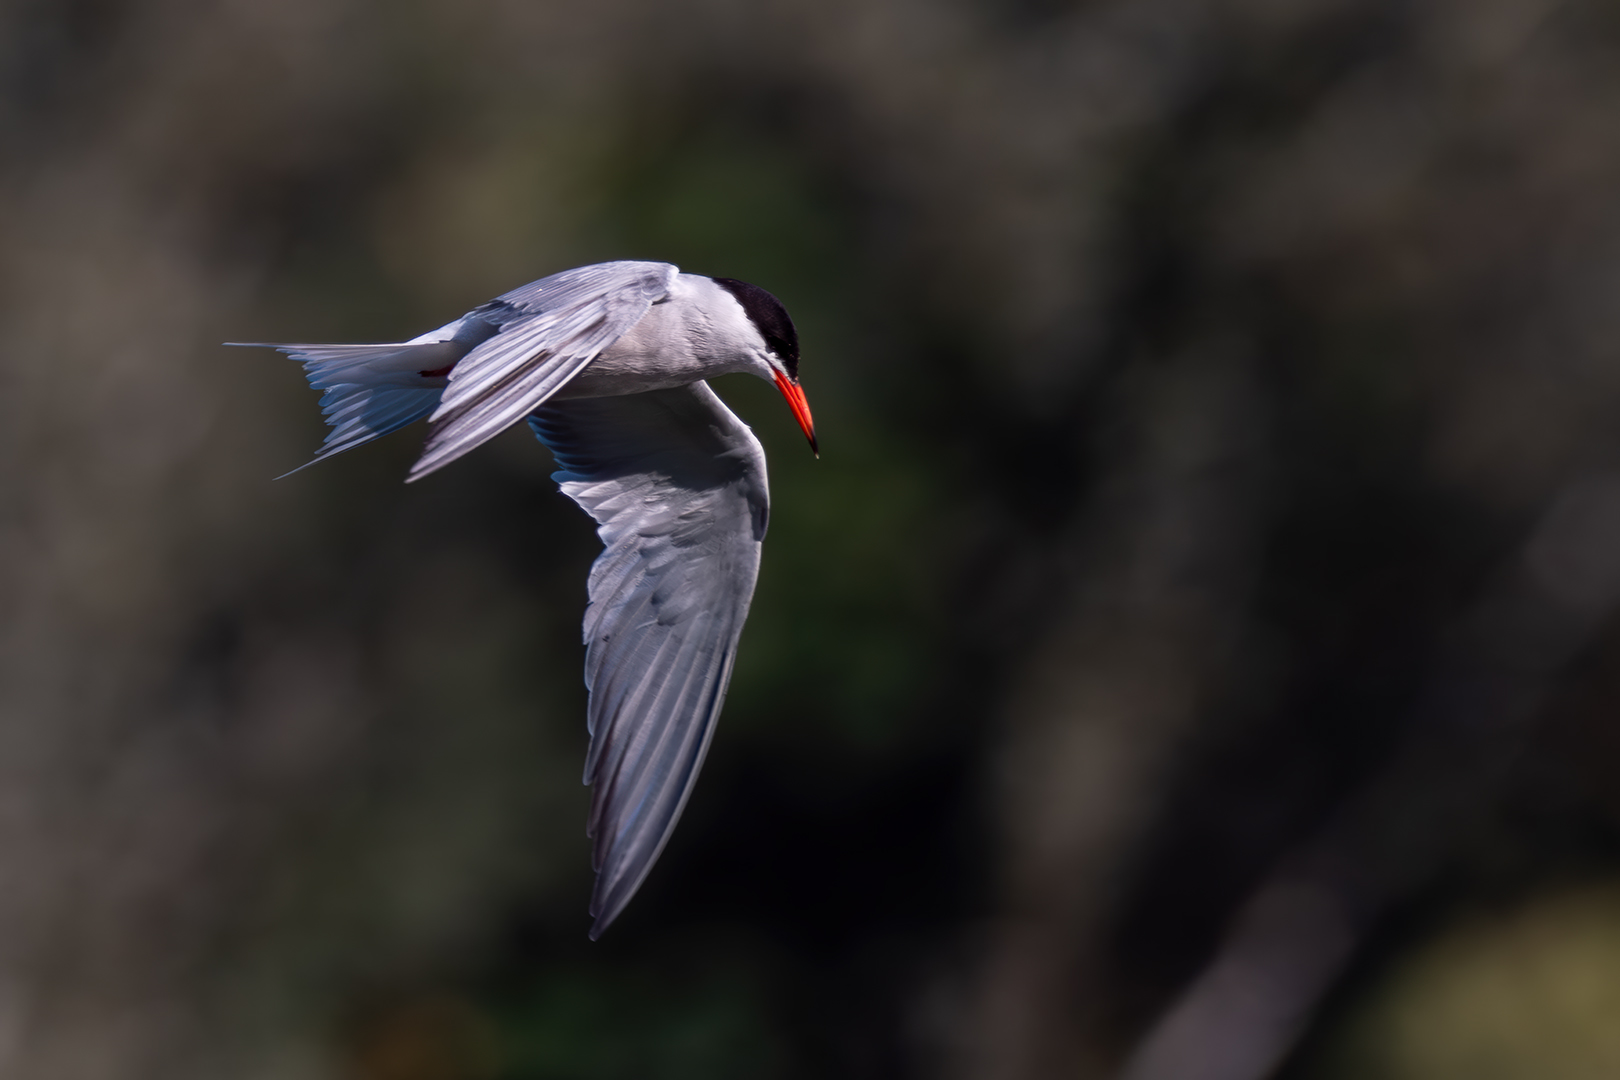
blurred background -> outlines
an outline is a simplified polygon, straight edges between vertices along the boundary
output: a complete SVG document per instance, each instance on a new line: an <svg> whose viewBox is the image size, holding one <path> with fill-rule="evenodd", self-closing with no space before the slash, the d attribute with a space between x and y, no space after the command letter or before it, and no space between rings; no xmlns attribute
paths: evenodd
<svg viewBox="0 0 1620 1080"><path fill-rule="evenodd" d="M1620 1076L1620 28L1620 6L1601 0L958 0L8 0L0 20L0 1076L45 1080L463 1080L900 1077L952 1080L1596 1080ZM737 377L716 386L767 444L776 503L764 567L719 737L681 826L640 896L600 944L588 943L581 617L594 531L549 480L550 458L521 428L417 486L401 484L421 428L275 483L316 449L324 428L296 364L221 340L401 341L542 274L612 258L661 259L766 286L794 313L824 455L815 462L771 386Z"/></svg>

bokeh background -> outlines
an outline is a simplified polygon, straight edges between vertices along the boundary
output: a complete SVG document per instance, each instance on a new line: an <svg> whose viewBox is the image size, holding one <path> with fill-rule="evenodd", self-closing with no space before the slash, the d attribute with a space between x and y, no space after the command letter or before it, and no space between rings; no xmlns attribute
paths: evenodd
<svg viewBox="0 0 1620 1080"><path fill-rule="evenodd" d="M44 1080L547 1080L909 1077L951 1080L1602 1080L1620 1075L1620 98L1620 5L1593 0L7 0L0 27L0 1076ZM319 444L317 401L284 357L218 347L222 340L399 341L546 272L609 258L653 258L765 285L794 313L825 456L815 462L770 386L736 377L717 386L768 446L776 503L763 572L720 734L681 827L637 901L600 944L588 943L580 624L593 530L549 481L549 457L520 429L417 486L400 482L420 443L414 431L275 483Z"/></svg>

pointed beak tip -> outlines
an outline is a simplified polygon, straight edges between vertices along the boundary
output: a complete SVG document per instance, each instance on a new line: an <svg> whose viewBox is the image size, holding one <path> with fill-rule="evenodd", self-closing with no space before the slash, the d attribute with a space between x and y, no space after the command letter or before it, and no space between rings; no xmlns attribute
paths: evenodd
<svg viewBox="0 0 1620 1080"><path fill-rule="evenodd" d="M797 381L778 372L775 380L777 387L788 403L798 424L808 440L814 456L819 460L819 449L812 417L804 391Z"/></svg>

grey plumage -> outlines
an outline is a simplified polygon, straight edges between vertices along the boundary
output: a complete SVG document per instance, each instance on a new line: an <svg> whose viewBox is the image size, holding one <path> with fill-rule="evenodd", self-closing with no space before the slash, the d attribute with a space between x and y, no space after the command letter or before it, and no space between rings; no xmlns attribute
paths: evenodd
<svg viewBox="0 0 1620 1080"><path fill-rule="evenodd" d="M764 450L703 380L718 374L748 372L777 383L814 448L814 430L796 374L798 341L786 313L771 294L740 282L682 273L667 263L617 262L566 270L505 294L412 342L376 345L272 345L303 363L332 429L315 460L324 460L428 415L430 436L408 480L436 471L524 417L557 460L559 487L595 519L605 549L590 571L584 633L590 743L583 779L594 788L588 827L597 879L590 905L594 939L621 913L661 853L690 795L722 706L757 575L769 504Z"/></svg>
<svg viewBox="0 0 1620 1080"><path fill-rule="evenodd" d="M678 268L666 263L615 262L567 270L506 293L468 314L497 328L499 332L471 350L453 369L441 401L430 417L429 440L407 479L420 479L526 417L636 323L656 301L666 296Z"/></svg>
<svg viewBox="0 0 1620 1080"><path fill-rule="evenodd" d="M529 422L563 468L552 479L598 522L604 550L590 571L584 633L591 741L583 780L595 788L587 833L594 838L593 864L599 875L591 903L594 938L619 914L658 857L690 794L720 711L757 574L768 512L764 449L705 383L632 395L548 403Z"/></svg>

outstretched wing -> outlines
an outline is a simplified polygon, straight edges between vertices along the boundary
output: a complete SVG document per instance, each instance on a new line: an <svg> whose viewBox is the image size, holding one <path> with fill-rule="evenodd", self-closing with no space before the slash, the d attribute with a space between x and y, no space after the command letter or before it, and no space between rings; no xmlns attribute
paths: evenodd
<svg viewBox="0 0 1620 1080"><path fill-rule="evenodd" d="M678 269L671 264L654 262L611 262L570 269L513 290L468 314L498 327L500 331L473 349L454 366L440 402L431 415L428 441L407 480L416 480L445 465L530 414L645 315L652 304L666 297Z"/></svg>
<svg viewBox="0 0 1620 1080"><path fill-rule="evenodd" d="M591 741L583 780L595 786L588 827L597 877L591 907L594 939L614 920L637 890L671 834L697 776L725 695L739 637L753 592L768 513L768 491L763 450L750 431L703 382L684 387L616 397L556 401L544 405L529 423L562 467L553 479L597 521L605 549L591 569L584 632Z"/></svg>

